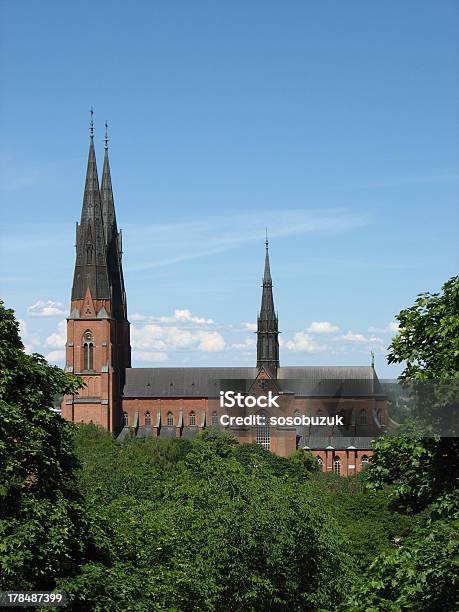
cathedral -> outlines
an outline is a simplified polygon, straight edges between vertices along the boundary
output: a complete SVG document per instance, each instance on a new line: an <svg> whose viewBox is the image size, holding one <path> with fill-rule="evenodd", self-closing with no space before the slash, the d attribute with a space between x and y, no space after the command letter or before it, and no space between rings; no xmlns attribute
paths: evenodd
<svg viewBox="0 0 459 612"><path fill-rule="evenodd" d="M280 367L278 318L274 304L268 245L266 239L261 305L257 321L257 357L255 367L177 367L131 368L130 330L122 265L122 236L117 227L106 133L102 177L99 185L94 144L94 127L91 119L89 151L80 224L76 228L76 257L67 330L65 371L80 375L86 385L76 394L64 397L61 408L62 416L73 423L93 423L103 427L121 440L130 435L145 437L195 437L202 429L212 427L228 431L243 443L256 442L280 456L287 456L298 448L308 449L316 456L323 471L349 476L366 468L372 452L371 440L385 431L388 424L387 402L373 365L352 367L316 366ZM270 393L278 398L274 408L222 407L220 392L230 390L257 398ZM246 417L255 412L263 416L263 423L255 425L246 424ZM230 425L223 416L237 416ZM293 424L279 424L290 420L286 417L293 417ZM327 417L340 416L337 423ZM276 425L271 425L271 417L276 417ZM304 425L304 416L311 422Z"/></svg>

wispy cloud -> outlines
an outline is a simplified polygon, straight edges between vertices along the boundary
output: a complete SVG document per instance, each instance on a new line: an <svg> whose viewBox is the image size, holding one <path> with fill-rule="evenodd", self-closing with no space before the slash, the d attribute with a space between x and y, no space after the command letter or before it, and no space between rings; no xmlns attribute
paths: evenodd
<svg viewBox="0 0 459 612"><path fill-rule="evenodd" d="M231 349L239 350L244 351L248 351L251 353L253 353L256 346L256 342L254 338L252 337L246 337L244 341L242 342L233 343L231 346Z"/></svg>
<svg viewBox="0 0 459 612"><path fill-rule="evenodd" d="M399 329L399 324L395 321L390 321L387 325L381 328L382 327L378 327L370 326L367 331L374 333L398 333Z"/></svg>
<svg viewBox="0 0 459 612"><path fill-rule="evenodd" d="M242 322L241 325L242 329L252 331L254 332L257 331L257 323L246 322Z"/></svg>
<svg viewBox="0 0 459 612"><path fill-rule="evenodd" d="M134 362L138 361L144 363L142 364L153 362L157 363L159 362L163 362L167 361L169 357L168 357L167 353L163 352L146 351L142 351L134 349L132 353L132 358Z"/></svg>
<svg viewBox="0 0 459 612"><path fill-rule="evenodd" d="M356 333L349 331L345 334L334 338L335 341L343 341L360 344L377 345L384 345L383 339L375 335L367 336L361 333Z"/></svg>
<svg viewBox="0 0 459 612"><path fill-rule="evenodd" d="M439 174L413 176L397 177L372 181L365 183L350 185L351 188L362 189L368 189L390 187L396 187L406 185L419 185L432 183L459 182L459 174L456 172L437 173Z"/></svg>
<svg viewBox="0 0 459 612"><path fill-rule="evenodd" d="M138 259L141 263L126 267L127 271L140 271L173 264L213 255L237 248L245 244L259 241L266 225L271 238L284 237L309 233L317 233L330 234L346 232L365 226L369 223L368 215L354 213L343 208L321 210L287 210L265 211L261 225L259 214L254 212L184 223L159 225L128 226L129 236L135 236L135 242L129 245L131 260ZM146 243L152 259L144 260Z"/></svg>
<svg viewBox="0 0 459 612"><path fill-rule="evenodd" d="M330 333L337 332L339 329L339 327L327 321L320 321L318 322L312 322L308 328L307 331L311 333L329 334Z"/></svg>

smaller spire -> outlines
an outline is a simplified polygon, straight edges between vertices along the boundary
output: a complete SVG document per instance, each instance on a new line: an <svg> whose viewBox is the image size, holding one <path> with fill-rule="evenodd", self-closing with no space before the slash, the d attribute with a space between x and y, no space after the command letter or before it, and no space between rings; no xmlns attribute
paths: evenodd
<svg viewBox="0 0 459 612"><path fill-rule="evenodd" d="M94 136L94 123L93 114L94 116L93 106L91 106L90 113L90 138L92 139Z"/></svg>
<svg viewBox="0 0 459 612"><path fill-rule="evenodd" d="M268 367L275 376L279 366L278 319L275 313L272 286L272 281L270 269L268 235L266 230L265 246L266 248L261 306L257 322L257 367Z"/></svg>
<svg viewBox="0 0 459 612"><path fill-rule="evenodd" d="M104 146L105 150L108 150L108 141L109 143L108 134L108 123L106 120L105 125L105 131Z"/></svg>
<svg viewBox="0 0 459 612"><path fill-rule="evenodd" d="M269 246L267 230L266 228L266 233L265 246L266 250L265 257L265 264L263 281L263 285L272 283L271 275L270 271L269 252Z"/></svg>

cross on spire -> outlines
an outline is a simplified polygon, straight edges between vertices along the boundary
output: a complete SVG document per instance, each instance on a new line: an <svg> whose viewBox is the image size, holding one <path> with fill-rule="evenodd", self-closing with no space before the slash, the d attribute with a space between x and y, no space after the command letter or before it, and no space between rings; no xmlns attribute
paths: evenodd
<svg viewBox="0 0 459 612"><path fill-rule="evenodd" d="M94 121L93 117L94 115L93 106L91 106L90 113L90 135L91 139L93 138L94 134Z"/></svg>

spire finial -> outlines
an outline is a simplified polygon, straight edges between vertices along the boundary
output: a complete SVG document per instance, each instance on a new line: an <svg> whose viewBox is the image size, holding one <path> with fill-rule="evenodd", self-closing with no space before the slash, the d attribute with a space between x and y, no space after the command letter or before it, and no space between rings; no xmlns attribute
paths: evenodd
<svg viewBox="0 0 459 612"><path fill-rule="evenodd" d="M108 123L109 122L105 121L105 132L104 147L106 151L108 148L108 140L109 142L108 135Z"/></svg>
<svg viewBox="0 0 459 612"><path fill-rule="evenodd" d="M267 226L265 229L266 233L265 242L266 250L268 250L269 240L268 242L268 237Z"/></svg>
<svg viewBox="0 0 459 612"><path fill-rule="evenodd" d="M90 113L90 137L93 138L94 134L94 123L93 114L94 116L93 106L91 106Z"/></svg>
<svg viewBox="0 0 459 612"><path fill-rule="evenodd" d="M375 364L375 355L372 349L371 352L371 367L374 368Z"/></svg>

